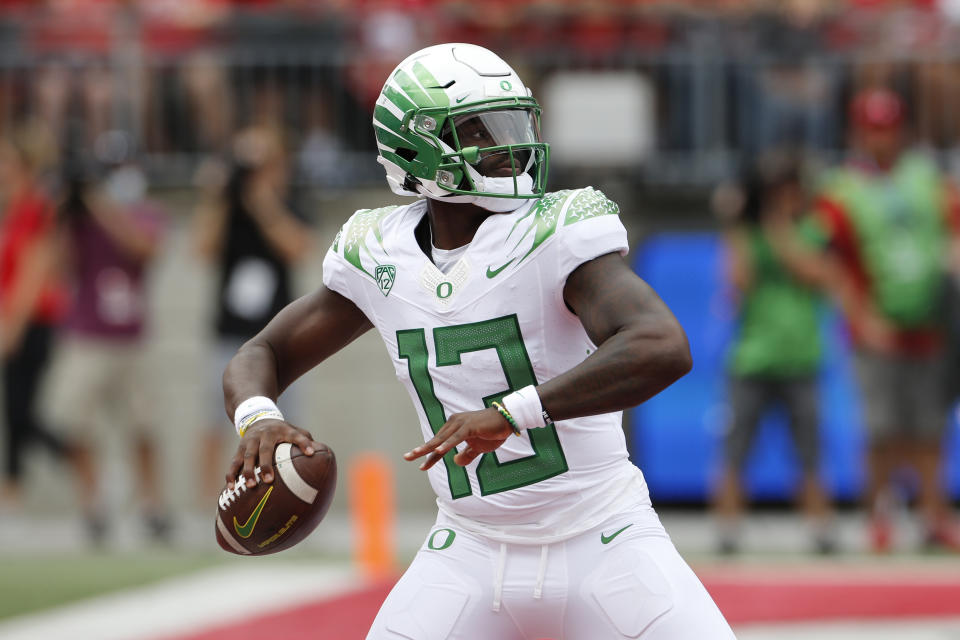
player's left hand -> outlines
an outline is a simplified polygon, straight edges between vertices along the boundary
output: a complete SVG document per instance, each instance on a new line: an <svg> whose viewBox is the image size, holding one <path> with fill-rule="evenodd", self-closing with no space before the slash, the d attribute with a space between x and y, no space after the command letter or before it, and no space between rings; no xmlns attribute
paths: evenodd
<svg viewBox="0 0 960 640"><path fill-rule="evenodd" d="M427 470L443 458L445 454L462 442L467 442L467 447L455 455L454 462L461 466L466 466L482 453L494 451L513 433L511 426L495 408L488 408L482 410L455 414L450 417L433 438L403 455L406 460L411 461L427 455L427 459L420 465L420 470Z"/></svg>

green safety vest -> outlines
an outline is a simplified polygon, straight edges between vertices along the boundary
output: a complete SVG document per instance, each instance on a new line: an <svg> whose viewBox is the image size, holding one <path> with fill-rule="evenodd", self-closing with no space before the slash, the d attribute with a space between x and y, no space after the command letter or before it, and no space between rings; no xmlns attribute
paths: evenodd
<svg viewBox="0 0 960 640"><path fill-rule="evenodd" d="M784 378L813 375L819 367L822 351L819 327L820 295L812 288L800 282L782 265L759 228L749 230L749 249L753 278L750 288L742 293L738 316L738 330L729 355L729 368L734 375ZM806 219L794 229L803 244L819 249L823 243L823 233L812 219Z"/></svg>
<svg viewBox="0 0 960 640"><path fill-rule="evenodd" d="M947 232L944 211L944 186L938 169L933 162L918 154L904 154L889 173L873 175L851 167L834 170L828 178L825 193L843 208L853 228L860 259L869 281L869 292L877 309L897 326L907 329L926 327L934 324L941 299Z"/></svg>

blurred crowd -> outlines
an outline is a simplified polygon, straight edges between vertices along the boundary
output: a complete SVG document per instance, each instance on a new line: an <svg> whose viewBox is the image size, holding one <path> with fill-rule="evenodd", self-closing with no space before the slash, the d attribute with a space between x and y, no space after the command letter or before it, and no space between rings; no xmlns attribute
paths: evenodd
<svg viewBox="0 0 960 640"><path fill-rule="evenodd" d="M893 86L914 105L909 116L921 142L949 152L960 137L960 116L948 106L960 100L960 66L956 64L960 11L958 0L591 0L491 1L478 5L457 0L374 0L347 2L188 0L50 0L46 2L5 1L0 4L0 87L0 129L29 113L41 114L55 130L61 128L70 83L82 83L90 138L117 127L132 131L149 160L146 167L155 180L185 186L204 153L224 151L235 129L254 121L275 120L297 133L295 180L331 186L376 182L380 177L373 163L362 160L373 141L367 123L383 79L396 61L427 44L443 41L475 42L495 49L523 71L536 92L553 73L570 69L639 71L656 92L655 144L660 152L687 153L681 162L711 153L737 154L788 142L829 153L842 149L847 125L844 104L855 91L866 86ZM656 175L667 153L661 153L641 168L640 176ZM715 180L721 167L705 177Z"/></svg>
<svg viewBox="0 0 960 640"><path fill-rule="evenodd" d="M906 103L889 88L872 88L857 94L850 103L850 147L843 161L814 175L805 174L797 152L768 151L751 160L740 183L718 187L713 206L723 225L728 257L728 278L737 308L737 330L728 358L730 420L725 441L726 465L715 496L722 552L737 551L737 525L745 504L740 478L763 415L778 404L784 407L803 475L797 494L811 525L816 548L823 553L836 550L829 499L819 480L821 401L818 380L824 359L821 310L829 300L841 311L847 326L866 437L866 482L864 499L870 518L870 546L881 553L893 546L895 505L916 502L926 547L960 551L960 536L944 484L943 451L952 407L957 400L956 303L960 289L960 195L930 155L913 148L905 128Z"/></svg>
<svg viewBox="0 0 960 640"><path fill-rule="evenodd" d="M106 130L86 145L86 122L74 112L60 137L39 117L16 124L0 138L0 361L3 367L3 424L6 432L0 494L0 510L20 507L24 494L25 453L38 443L71 470L78 504L91 541L101 545L109 534L110 518L103 469L103 437L118 438L129 446L128 460L146 530L153 539L166 540L172 527L158 451L158 400L147 341L150 312L149 270L160 252L170 217L164 206L149 197L147 179L140 167L132 136L121 130ZM231 433L223 409L219 380L226 363L238 347L294 297L289 270L311 247L311 234L288 191L288 160L279 131L263 126L248 126L235 134L226 152L209 157L199 171L196 205L191 207L196 255L211 264L219 275L210 336L217 342L205 380L209 380L209 428L201 429L196 464L203 487L196 497L199 506L219 490L225 437Z"/></svg>
<svg viewBox="0 0 960 640"><path fill-rule="evenodd" d="M290 271L312 250L310 222L293 189L381 183L369 117L385 76L404 55L432 41L481 43L520 63L537 96L537 80L564 69L642 71L656 88L656 164L670 152L688 151L682 162L724 149L712 205L728 247L728 276L740 324L729 357L730 422L714 499L721 551L737 551L741 518L749 501L739 479L761 418L774 405L784 404L804 473L797 493L818 551L837 550L830 495L820 484L816 377L822 362L821 307L832 300L850 326L869 442L867 503L873 549L888 551L894 535L890 513L899 468L916 469L915 495L929 545L960 551L960 541L942 485L941 448L952 390L960 322L955 301L960 265L960 206L946 169L960 144L960 0L754 0L514 1L396 0L313 2L304 0L0 1L0 82L0 354L3 364L6 441L0 503L15 504L22 497L24 449L37 442L72 469L91 540L102 542L109 529L91 426L105 409L126 426L144 523L152 536L164 540L173 525L158 475L152 390L143 378L148 271L162 247L171 214L150 197L148 186L190 186L193 204L176 215L189 217L196 251L218 270L207 427L199 451L205 496L216 492L221 480L216 460L227 436L217 382L229 357L294 295ZM48 417L37 410L38 393L47 372L58 401ZM621 167L632 180L649 167Z"/></svg>
<svg viewBox="0 0 960 640"><path fill-rule="evenodd" d="M489 0L479 12L477 4L458 0L330 0L322 3L304 0L5 0L0 5L10 25L8 36L44 49L99 50L104 53L110 49L110 27L119 10L135 14L142 23L144 42L150 51L175 52L213 41L229 42L257 32L265 36L272 30L298 25L302 38L322 24L322 35L331 39L327 47L358 40L367 46L394 47L398 35L430 41L477 41L489 46L536 49L580 49L594 56L613 53L625 46L652 50L693 43L706 32L728 32L745 36L724 45L742 51L763 43L765 27L784 18L817 33L825 52L863 45L903 51L920 51L949 47L949 36L960 19L960 5L954 0L588 0L527 0L520 2Z"/></svg>

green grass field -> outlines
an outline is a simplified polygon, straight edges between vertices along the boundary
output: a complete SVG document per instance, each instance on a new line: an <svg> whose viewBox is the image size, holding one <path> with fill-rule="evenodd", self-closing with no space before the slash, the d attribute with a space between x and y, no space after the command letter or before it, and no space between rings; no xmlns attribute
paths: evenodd
<svg viewBox="0 0 960 640"><path fill-rule="evenodd" d="M216 553L189 553L164 550L147 553L85 553L44 555L38 554L0 555L0 619L44 609L78 600L147 584L227 562L231 559Z"/></svg>
<svg viewBox="0 0 960 640"><path fill-rule="evenodd" d="M350 562L347 556L320 553L307 549L290 550L282 554L257 558L241 558L218 551L187 551L172 549L150 548L138 551L93 553L86 552L44 554L39 553L11 554L0 554L0 620L105 594L114 593L217 566L240 565L252 563L282 564L286 563L327 565L332 564L342 565Z"/></svg>

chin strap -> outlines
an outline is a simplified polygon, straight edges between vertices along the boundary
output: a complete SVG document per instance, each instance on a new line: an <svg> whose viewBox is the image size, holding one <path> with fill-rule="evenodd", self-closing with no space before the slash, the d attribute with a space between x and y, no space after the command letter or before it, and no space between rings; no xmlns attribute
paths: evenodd
<svg viewBox="0 0 960 640"><path fill-rule="evenodd" d="M419 186L420 195L430 198L452 203L470 203L492 212L502 213L511 212L519 208L529 201L529 198L515 198L475 195L453 195L438 197ZM479 191L490 193L514 194L514 177L487 177L474 173L474 183ZM516 177L516 192L523 195L533 195L533 179L528 173L522 173Z"/></svg>
<svg viewBox="0 0 960 640"><path fill-rule="evenodd" d="M388 171L387 180L393 192L399 195L425 197L451 203L465 203L474 204L488 211L501 213L514 211L524 205L531 198L518 198L476 195L458 195L434 193L424 185L414 179L400 181ZM467 167L477 191L507 196L515 194L533 195L533 177L525 171L514 177L489 177L481 175L472 167ZM389 164L379 155L376 161L385 166Z"/></svg>
<svg viewBox="0 0 960 640"><path fill-rule="evenodd" d="M520 173L516 178L510 177L497 178L480 176L480 179L476 182L478 190L491 193L513 194L516 180L516 193L523 195L533 195L533 179L528 173ZM517 209L527 202L529 198L508 198L484 196L472 196L476 205L484 209L494 212L510 212Z"/></svg>

